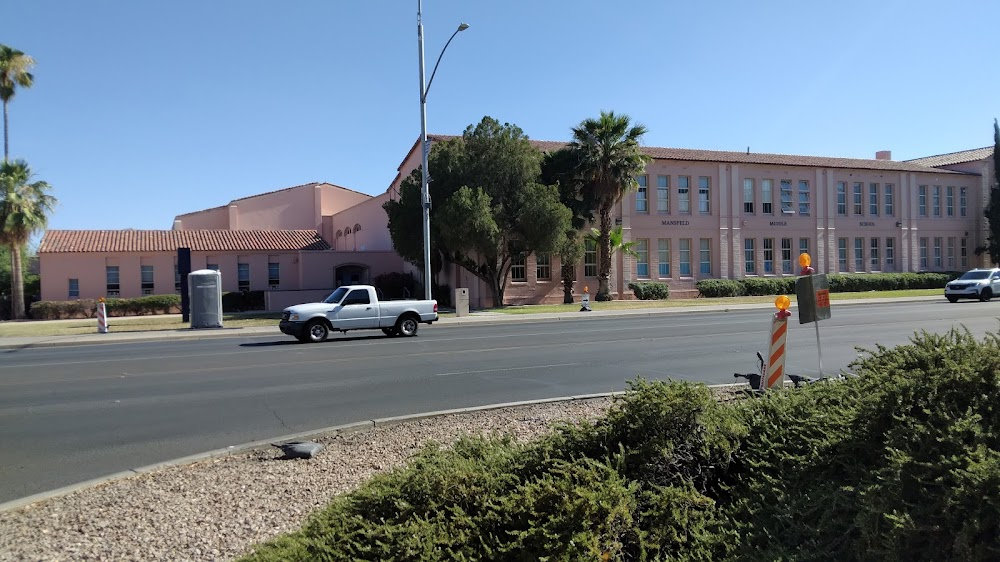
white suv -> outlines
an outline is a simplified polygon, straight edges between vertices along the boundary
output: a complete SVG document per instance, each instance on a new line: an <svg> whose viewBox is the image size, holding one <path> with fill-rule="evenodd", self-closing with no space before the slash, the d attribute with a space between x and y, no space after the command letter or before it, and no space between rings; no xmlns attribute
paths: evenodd
<svg viewBox="0 0 1000 562"><path fill-rule="evenodd" d="M1000 295L1000 268L993 268L989 269L974 269L967 272L957 279L946 284L945 295L950 302L955 303L961 298L972 298L987 302L995 295Z"/></svg>

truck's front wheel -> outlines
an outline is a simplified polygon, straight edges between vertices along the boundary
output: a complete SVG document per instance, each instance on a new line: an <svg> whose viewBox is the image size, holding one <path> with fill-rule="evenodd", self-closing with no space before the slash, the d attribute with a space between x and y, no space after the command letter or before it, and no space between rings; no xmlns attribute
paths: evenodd
<svg viewBox="0 0 1000 562"><path fill-rule="evenodd" d="M305 333L307 337L307 341L316 343L325 341L328 337L329 333L329 329L325 323L321 320L316 319L311 321L307 324Z"/></svg>
<svg viewBox="0 0 1000 562"><path fill-rule="evenodd" d="M396 332L400 335L408 337L416 335L419 324L416 318L412 315L407 315L402 317L397 321L396 328Z"/></svg>

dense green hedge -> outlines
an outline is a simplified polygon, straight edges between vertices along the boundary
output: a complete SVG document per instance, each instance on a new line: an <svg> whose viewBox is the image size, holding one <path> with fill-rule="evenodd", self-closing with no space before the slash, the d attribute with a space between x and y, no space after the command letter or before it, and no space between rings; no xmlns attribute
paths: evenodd
<svg viewBox="0 0 1000 562"><path fill-rule="evenodd" d="M910 346L877 350L852 365L861 377L772 392L763 398L718 404L707 387L691 383L633 383L630 392L598 423L563 427L551 436L526 446L502 439L466 438L449 450L430 443L408 467L377 477L313 516L303 529L262 546L248 560L877 560L1000 560L1000 404L1000 337L994 333L980 342L965 332L953 331L943 336L919 334Z"/></svg>
<svg viewBox="0 0 1000 562"><path fill-rule="evenodd" d="M669 298L669 289L666 283L656 282L632 282L628 284L628 288L632 290L636 298L640 300L664 300Z"/></svg>
<svg viewBox="0 0 1000 562"><path fill-rule="evenodd" d="M945 272L943 273L884 273L862 274L828 274L828 278L831 292L853 292L943 288L947 282L961 275L961 273ZM744 296L764 296L794 293L795 277L749 277L734 280L718 279L699 280L695 285L701 296L706 298Z"/></svg>
<svg viewBox="0 0 1000 562"><path fill-rule="evenodd" d="M155 295L136 298L112 298L106 299L106 309L109 317L176 313L180 313L180 295ZM68 301L41 301L32 303L30 310L30 317L39 320L76 318L95 318L97 314L97 299L79 299Z"/></svg>
<svg viewBox="0 0 1000 562"><path fill-rule="evenodd" d="M254 310L264 310L265 304L264 291L259 291L231 292L224 292L222 295L223 312L240 312Z"/></svg>

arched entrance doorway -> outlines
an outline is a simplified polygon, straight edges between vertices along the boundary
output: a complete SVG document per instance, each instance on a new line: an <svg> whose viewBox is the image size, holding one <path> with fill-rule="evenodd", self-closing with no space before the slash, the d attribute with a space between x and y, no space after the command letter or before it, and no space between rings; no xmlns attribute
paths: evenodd
<svg viewBox="0 0 1000 562"><path fill-rule="evenodd" d="M338 287L345 285L370 284L369 273L369 266L358 264L344 264L334 268L334 287Z"/></svg>

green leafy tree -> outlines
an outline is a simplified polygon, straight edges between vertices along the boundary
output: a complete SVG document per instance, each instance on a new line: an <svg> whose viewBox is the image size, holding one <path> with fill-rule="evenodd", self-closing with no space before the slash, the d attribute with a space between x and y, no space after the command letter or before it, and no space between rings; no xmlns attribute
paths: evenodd
<svg viewBox="0 0 1000 562"><path fill-rule="evenodd" d="M628 116L602 111L597 119L586 119L577 127L573 128L573 140L570 144L579 159L579 176L584 185L584 190L588 191L595 201L599 219L598 258L599 287L594 300L602 301L612 299L610 290L612 213L615 205L627 194L637 189L636 175L642 173L649 158L641 151L640 140L647 131L641 124L633 124Z"/></svg>
<svg viewBox="0 0 1000 562"><path fill-rule="evenodd" d="M447 201L461 185L461 178L450 172L459 169L464 151L461 139L452 139L433 144L429 159L429 169L433 171L433 181L429 182L429 190L433 204L430 211L431 239L431 272L435 282L449 254L441 232L445 226L438 220L442 202ZM398 199L388 201L382 205L388 216L388 227L395 251L406 261L423 270L423 231L421 201L421 169L417 168L401 182Z"/></svg>
<svg viewBox="0 0 1000 562"><path fill-rule="evenodd" d="M13 98L18 87L25 88L31 87L33 83L33 76L29 71L35 62L31 57L20 51L0 43L0 97L3 107L4 149L4 160L9 160L8 115L8 104Z"/></svg>
<svg viewBox="0 0 1000 562"><path fill-rule="evenodd" d="M989 202L985 210L985 216L988 220L989 232L986 250L988 251L992 264L1000 263L1000 126L995 118L994 125L994 145L993 156L994 182L991 188Z"/></svg>
<svg viewBox="0 0 1000 562"><path fill-rule="evenodd" d="M12 318L17 319L23 318L25 314L24 293L24 278L21 249L28 243L30 236L46 227L49 214L55 206L56 199L47 193L51 187L44 181L31 182L32 175L29 165L23 160L5 161L0 166L0 243L7 247L11 256L11 296Z"/></svg>
<svg viewBox="0 0 1000 562"><path fill-rule="evenodd" d="M432 168L434 178L448 186L461 185L447 201L435 203L441 206L438 222L443 225L441 237L450 254L447 259L460 265L488 285L495 307L503 304L504 292L512 259L536 252L549 253L557 251L570 227L570 211L561 203L557 187L539 183L542 154L529 141L520 128L510 124L501 124L493 118L485 117L480 123L466 129L459 145L463 152L457 166Z"/></svg>
<svg viewBox="0 0 1000 562"><path fill-rule="evenodd" d="M585 249L581 231L588 224L593 222L595 205L592 190L584 190L579 174L578 152L566 148L544 154L542 165L542 183L549 185L558 185L560 200L571 212L571 224L556 252L560 260L560 272L564 293L564 304L574 303L573 290L576 279L577 265L584 255Z"/></svg>
<svg viewBox="0 0 1000 562"><path fill-rule="evenodd" d="M619 225L612 229L609 235L610 249L610 256L613 258L618 251L622 251L626 255L637 258L638 254L634 249L638 242L636 241L624 241L623 227ZM593 228L590 233L586 235L586 240L599 244L600 238L600 232L598 228Z"/></svg>

